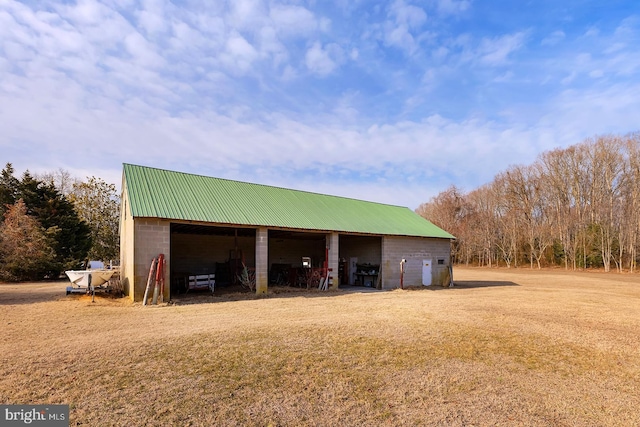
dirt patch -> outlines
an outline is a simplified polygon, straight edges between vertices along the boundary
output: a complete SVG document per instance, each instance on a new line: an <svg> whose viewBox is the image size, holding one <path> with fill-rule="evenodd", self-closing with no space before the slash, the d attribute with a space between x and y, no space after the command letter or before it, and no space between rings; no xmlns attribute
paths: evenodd
<svg viewBox="0 0 640 427"><path fill-rule="evenodd" d="M244 294L222 296L191 295L177 303L146 307L106 296L65 295L66 283L0 284L0 401L19 404L62 403L71 404L71 425L191 425L289 425L594 426L640 425L640 335L640 276L556 271L455 269L455 288L430 288L369 293L280 291L258 298Z"/></svg>

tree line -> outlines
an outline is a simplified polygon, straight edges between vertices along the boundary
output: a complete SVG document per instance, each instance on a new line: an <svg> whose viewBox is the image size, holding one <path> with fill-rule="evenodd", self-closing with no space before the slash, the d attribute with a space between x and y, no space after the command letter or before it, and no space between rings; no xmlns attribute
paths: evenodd
<svg viewBox="0 0 640 427"><path fill-rule="evenodd" d="M82 181L72 177L67 171L61 170L36 176L27 171L18 179L11 163L7 164L0 174L0 279L13 281L58 278L64 271L84 268L88 259L106 261L119 258L119 200L115 186L95 177Z"/></svg>
<svg viewBox="0 0 640 427"><path fill-rule="evenodd" d="M607 135L591 138L570 147L541 153L533 164L512 166L495 176L491 182L466 193L453 185L419 207L416 212L457 237L452 246L452 255L456 263L514 267L526 265L530 267L561 266L567 269L602 268L607 272L612 269L634 271L638 264L640 240L640 132L623 136Z"/></svg>

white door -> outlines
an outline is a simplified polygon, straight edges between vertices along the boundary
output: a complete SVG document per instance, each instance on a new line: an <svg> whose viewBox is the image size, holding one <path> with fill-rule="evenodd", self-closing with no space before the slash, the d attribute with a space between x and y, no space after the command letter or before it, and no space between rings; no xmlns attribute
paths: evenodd
<svg viewBox="0 0 640 427"><path fill-rule="evenodd" d="M431 274L432 269L431 264L432 266L432 260L430 259L426 259L428 260L423 260L422 267L422 284L425 286L430 286L432 283L432 272Z"/></svg>

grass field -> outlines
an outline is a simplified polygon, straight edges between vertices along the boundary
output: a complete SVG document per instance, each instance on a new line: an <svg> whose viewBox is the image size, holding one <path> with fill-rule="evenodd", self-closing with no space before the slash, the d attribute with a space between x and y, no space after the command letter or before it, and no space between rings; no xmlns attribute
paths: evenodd
<svg viewBox="0 0 640 427"><path fill-rule="evenodd" d="M71 425L96 426L358 425L513 426L640 426L640 275L573 272L555 271L455 269L456 287L372 292L286 292L260 298L234 296L189 298L170 305L145 307L118 299L63 294L67 283L0 284L0 402L17 404L69 403Z"/></svg>

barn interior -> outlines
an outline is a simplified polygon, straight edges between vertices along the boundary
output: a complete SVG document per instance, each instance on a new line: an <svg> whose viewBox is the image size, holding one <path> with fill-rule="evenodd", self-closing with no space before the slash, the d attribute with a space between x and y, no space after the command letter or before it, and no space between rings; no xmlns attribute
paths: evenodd
<svg viewBox="0 0 640 427"><path fill-rule="evenodd" d="M339 240L340 244L339 255L340 262L339 275L341 285L361 286L372 287L379 287L380 269L382 254L382 238L378 236L352 235L340 235Z"/></svg>
<svg viewBox="0 0 640 427"><path fill-rule="evenodd" d="M287 230L269 230L269 285L308 287L313 287L322 275L321 270L323 269L326 258L326 233L318 232L303 232Z"/></svg>
<svg viewBox="0 0 640 427"><path fill-rule="evenodd" d="M192 292L194 294L199 291L222 292L226 290L238 291L243 289L240 278L244 268L255 273L256 257L256 229L249 228L191 224L171 223L171 296ZM327 258L327 234L323 232L309 232L273 229L268 232L268 275L269 285L290 286L309 288L316 287ZM339 271L331 275L341 285L376 287L379 281L382 247L382 237L372 236L340 234L339 239Z"/></svg>
<svg viewBox="0 0 640 427"><path fill-rule="evenodd" d="M213 291L213 286L220 291L226 288L240 286L238 278L245 266L250 269L255 267L256 230L251 228L227 227L171 223L171 291L172 295L202 290ZM199 283L194 280L195 276L201 276Z"/></svg>

